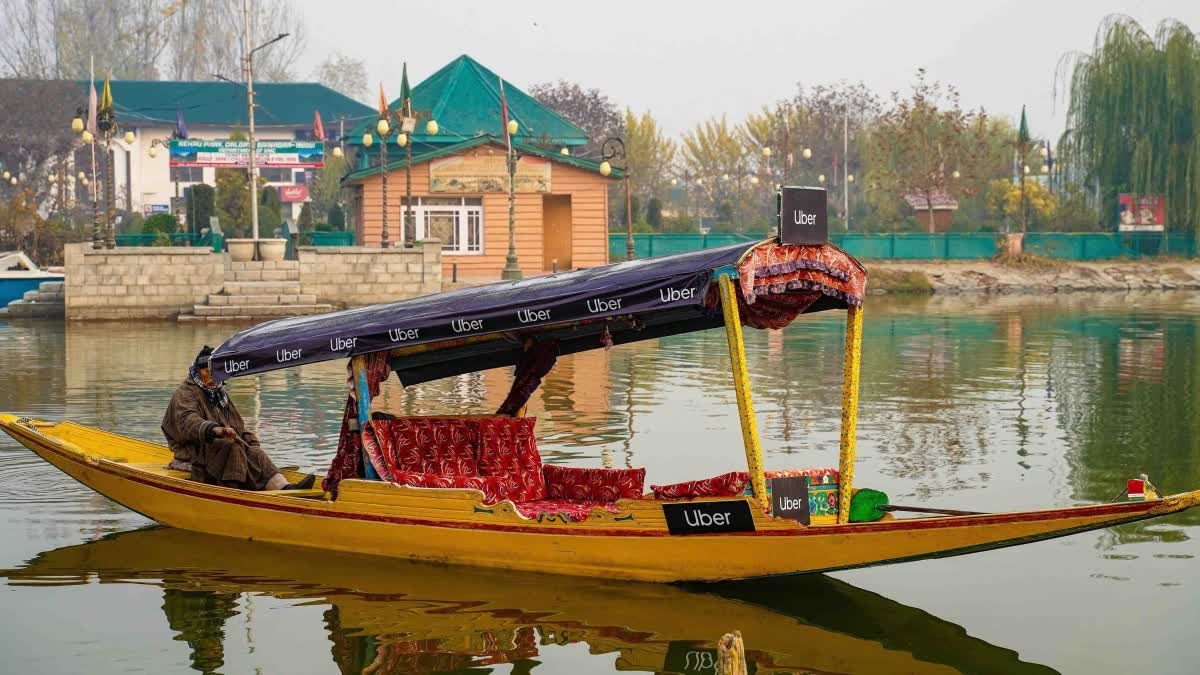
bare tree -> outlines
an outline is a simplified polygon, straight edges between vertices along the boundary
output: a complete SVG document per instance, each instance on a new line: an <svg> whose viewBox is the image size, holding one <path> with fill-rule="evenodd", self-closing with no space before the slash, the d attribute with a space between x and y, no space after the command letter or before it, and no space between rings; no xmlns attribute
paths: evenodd
<svg viewBox="0 0 1200 675"><path fill-rule="evenodd" d="M36 79L82 79L88 76L93 58L98 72L110 72L118 79L157 79L164 74L174 79L208 80L216 73L235 78L242 69L244 25L242 3L231 0L179 0L165 5L163 0L0 0L0 33L6 36L0 43L0 75ZM294 5L283 0L252 0L251 7L252 39L257 45L281 33L290 33L289 39L255 55L256 79L275 81L292 80L295 63L306 47L304 20Z"/></svg>
<svg viewBox="0 0 1200 675"><path fill-rule="evenodd" d="M583 130L589 138L588 144L573 152L580 155L594 157L599 154L600 145L608 136L624 136L624 116L615 104L598 89L585 90L576 83L560 80L535 85L530 88L530 95L543 104Z"/></svg>
<svg viewBox="0 0 1200 675"><path fill-rule="evenodd" d="M336 52L324 60L315 70L313 76L320 82L330 88L354 99L362 100L367 90L367 69L364 61L360 59L355 59L340 52Z"/></svg>

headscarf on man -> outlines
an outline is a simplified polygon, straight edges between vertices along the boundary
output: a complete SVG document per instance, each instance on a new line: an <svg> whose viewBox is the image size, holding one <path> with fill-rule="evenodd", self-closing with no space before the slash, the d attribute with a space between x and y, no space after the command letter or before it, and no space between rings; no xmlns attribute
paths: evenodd
<svg viewBox="0 0 1200 675"><path fill-rule="evenodd" d="M214 383L214 387L205 385L199 374L200 369L211 369L211 356L214 350L206 344L197 355L188 373L189 380L198 385L204 392L209 402L223 409L227 409L230 402L223 383Z"/></svg>

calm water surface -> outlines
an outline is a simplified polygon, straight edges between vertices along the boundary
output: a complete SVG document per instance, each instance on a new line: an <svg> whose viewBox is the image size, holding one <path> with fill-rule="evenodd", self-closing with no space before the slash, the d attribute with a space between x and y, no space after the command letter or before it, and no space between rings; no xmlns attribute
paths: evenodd
<svg viewBox="0 0 1200 675"><path fill-rule="evenodd" d="M1200 514L1190 514L984 554L813 577L693 588L566 579L392 562L266 546L163 529L76 484L6 437L0 438L0 650L3 672L285 672L712 673L711 649L724 631L740 628L757 672L988 673L1195 673L1200 662ZM857 484L887 491L894 502L987 511L1107 501L1143 471L1166 493L1200 487L1200 297L1161 295L897 300L873 297L867 312ZM580 466L646 466L650 483L699 478L739 468L742 451L723 335L717 331L565 357L532 402L545 459ZM219 342L232 328L218 325L0 323L0 411L76 421L159 442L162 409L198 347ZM755 401L768 468L836 465L843 314L802 319L784 332L748 332ZM234 381L233 398L280 464L322 471L332 456L344 393L344 367L331 363ZM410 414L494 411L506 393L510 373L495 370L402 390L394 380L384 387L386 408Z"/></svg>

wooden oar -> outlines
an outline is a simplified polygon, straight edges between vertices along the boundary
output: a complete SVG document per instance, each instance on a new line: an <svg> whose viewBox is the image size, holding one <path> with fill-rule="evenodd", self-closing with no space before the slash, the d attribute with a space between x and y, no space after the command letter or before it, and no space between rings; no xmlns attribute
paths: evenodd
<svg viewBox="0 0 1200 675"><path fill-rule="evenodd" d="M950 516L985 515L985 512L980 512L931 508L894 505L880 505L875 508L885 512L908 512Z"/></svg>

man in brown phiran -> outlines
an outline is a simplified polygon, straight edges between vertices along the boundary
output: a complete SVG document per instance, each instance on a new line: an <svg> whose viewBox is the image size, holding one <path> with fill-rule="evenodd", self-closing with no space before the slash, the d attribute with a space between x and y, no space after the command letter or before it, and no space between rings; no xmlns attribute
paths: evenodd
<svg viewBox="0 0 1200 675"><path fill-rule="evenodd" d="M225 391L224 385L212 380L210 365L212 349L206 345L197 356L189 371L188 376L175 392L168 406L161 428L174 455L170 468L190 470L192 480L215 485L250 490L310 489L316 478L310 475L299 483L290 485L263 450L256 435L245 429L243 420Z"/></svg>

